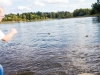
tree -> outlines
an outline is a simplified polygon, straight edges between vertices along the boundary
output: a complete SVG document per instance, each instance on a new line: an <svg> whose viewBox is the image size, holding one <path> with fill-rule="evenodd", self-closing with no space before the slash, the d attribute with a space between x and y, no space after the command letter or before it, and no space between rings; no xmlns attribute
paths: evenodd
<svg viewBox="0 0 100 75"><path fill-rule="evenodd" d="M74 17L81 16L90 15L91 13L91 9L81 9L83 8L74 10L73 15Z"/></svg>
<svg viewBox="0 0 100 75"><path fill-rule="evenodd" d="M96 14L100 13L100 1L98 0L96 1L98 2L91 5L92 7L92 9L91 14L95 14L98 13Z"/></svg>
<svg viewBox="0 0 100 75"><path fill-rule="evenodd" d="M30 12L19 14L20 13L15 14L9 13L11 14L5 15L5 19L4 17L3 21L28 21L34 20L38 20L42 19L40 20L45 19L52 18L56 19L67 18L73 17L73 14L67 11L53 12L41 12L37 11L39 12ZM75 12L74 11L74 13L75 13Z"/></svg>

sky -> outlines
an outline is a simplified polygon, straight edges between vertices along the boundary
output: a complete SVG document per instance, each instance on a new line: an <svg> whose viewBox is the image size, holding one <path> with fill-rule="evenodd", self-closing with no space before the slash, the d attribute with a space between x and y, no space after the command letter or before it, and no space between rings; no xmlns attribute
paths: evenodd
<svg viewBox="0 0 100 75"><path fill-rule="evenodd" d="M72 12L76 9L85 8L91 8L92 3L94 3L98 1L96 0L0 0L0 5L4 8L5 12L5 14L9 14L12 13L16 14L17 13L32 12L39 12L37 11L44 12L51 12L66 11Z"/></svg>

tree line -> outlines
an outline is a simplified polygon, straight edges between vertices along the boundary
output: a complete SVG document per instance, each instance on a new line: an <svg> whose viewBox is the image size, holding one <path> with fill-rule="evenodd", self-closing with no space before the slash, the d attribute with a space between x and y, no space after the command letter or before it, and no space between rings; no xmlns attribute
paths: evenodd
<svg viewBox="0 0 100 75"><path fill-rule="evenodd" d="M99 0L97 0L97 2L92 4L91 6L92 6L91 14L99 14L100 12L100 4Z"/></svg>
<svg viewBox="0 0 100 75"><path fill-rule="evenodd" d="M73 14L69 12L65 11L57 12L43 12L37 11L39 12L30 12L19 14L20 13L14 14L12 14L12 13L4 16L6 17L2 20L5 21L24 21L37 20L50 19L55 19L68 18L73 17Z"/></svg>
<svg viewBox="0 0 100 75"><path fill-rule="evenodd" d="M3 21L32 21L37 20L50 19L60 19L69 18L81 16L87 16L99 13L100 11L99 7L100 9L100 3L99 5L98 0L96 1L98 2L91 5L92 7L92 9L87 9L89 8L82 9L82 8L74 10L72 13L67 11L63 11L53 12L39 12L41 11L35 12L28 12L20 14L19 13L15 14L9 13L11 14L5 15L5 19L4 17Z"/></svg>

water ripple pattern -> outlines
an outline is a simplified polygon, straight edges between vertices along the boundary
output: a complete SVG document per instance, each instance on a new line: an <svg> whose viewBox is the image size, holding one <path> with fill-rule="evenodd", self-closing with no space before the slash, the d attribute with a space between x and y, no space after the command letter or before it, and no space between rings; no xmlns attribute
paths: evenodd
<svg viewBox="0 0 100 75"><path fill-rule="evenodd" d="M13 27L17 29L19 31L18 32L9 42L5 43L1 41L0 44L0 64L2 64L4 68L4 71L5 75L77 75L80 73L100 73L100 23L99 23L94 20L97 17L88 17L84 18L76 18L64 19L48 20L44 21L28 22L15 23L7 24L2 24L0 25L0 29L6 34L9 30L9 29Z"/></svg>

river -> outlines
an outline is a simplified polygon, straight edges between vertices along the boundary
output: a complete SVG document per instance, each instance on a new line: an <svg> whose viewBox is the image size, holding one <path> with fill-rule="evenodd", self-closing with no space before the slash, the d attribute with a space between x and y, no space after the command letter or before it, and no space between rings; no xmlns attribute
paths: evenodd
<svg viewBox="0 0 100 75"><path fill-rule="evenodd" d="M5 43L1 41L0 44L0 64L2 64L4 68L4 71L5 75L77 75L80 73L100 73L100 23L98 22L96 17L84 17L82 18L76 18L62 19L48 20L44 21L26 22L14 23L2 24L0 25L0 29L6 34L9 32L10 28L15 28L19 31L18 32L9 42Z"/></svg>

